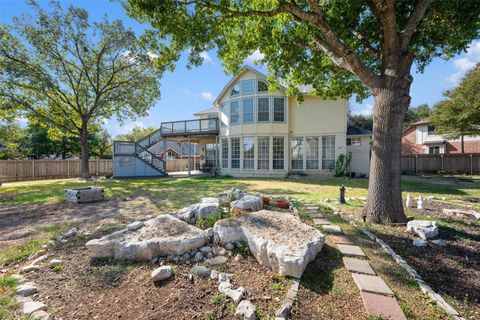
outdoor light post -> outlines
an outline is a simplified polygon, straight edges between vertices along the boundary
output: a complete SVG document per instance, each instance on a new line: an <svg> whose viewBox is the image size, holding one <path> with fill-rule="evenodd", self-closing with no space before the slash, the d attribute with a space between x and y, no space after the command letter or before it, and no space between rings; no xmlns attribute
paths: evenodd
<svg viewBox="0 0 480 320"><path fill-rule="evenodd" d="M346 189L343 184L339 187L340 195L339 202L340 204L344 204L346 203L345 198L345 189Z"/></svg>

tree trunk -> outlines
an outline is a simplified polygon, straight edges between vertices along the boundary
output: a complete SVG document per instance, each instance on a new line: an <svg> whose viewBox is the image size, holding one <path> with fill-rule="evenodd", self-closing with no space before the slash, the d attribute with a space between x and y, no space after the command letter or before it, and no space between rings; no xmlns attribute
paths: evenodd
<svg viewBox="0 0 480 320"><path fill-rule="evenodd" d="M91 177L90 175L89 168L89 155L88 136L88 132L87 125L85 122L83 125L82 123L82 128L80 133L81 137L81 149L82 171L82 178L87 179Z"/></svg>
<svg viewBox="0 0 480 320"><path fill-rule="evenodd" d="M385 224L394 223L402 223L407 221L403 208L401 189L401 142L403 121L410 102L409 90L411 81L409 76L385 81L385 86L373 90L374 102L374 117L372 151L367 202L363 212L369 221Z"/></svg>

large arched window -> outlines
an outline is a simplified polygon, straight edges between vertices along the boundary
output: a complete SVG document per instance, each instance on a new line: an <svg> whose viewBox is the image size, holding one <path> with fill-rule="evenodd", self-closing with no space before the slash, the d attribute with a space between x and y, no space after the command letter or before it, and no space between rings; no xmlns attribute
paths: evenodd
<svg viewBox="0 0 480 320"><path fill-rule="evenodd" d="M257 86L257 91L260 92L268 92L268 85L265 81L259 80L258 79Z"/></svg>

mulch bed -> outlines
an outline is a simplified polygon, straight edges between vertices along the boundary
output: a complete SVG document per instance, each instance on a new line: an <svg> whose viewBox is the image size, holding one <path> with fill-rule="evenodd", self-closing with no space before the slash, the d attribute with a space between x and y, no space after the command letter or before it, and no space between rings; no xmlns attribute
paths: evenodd
<svg viewBox="0 0 480 320"><path fill-rule="evenodd" d="M445 216L442 212L442 208L455 209L465 209L469 206L462 208L455 204L442 203L431 200L427 202L425 210L409 209L417 214L430 218L440 218L438 238L447 240L447 247L441 247L430 243L427 247L416 247L412 245L413 236L405 232L405 227L395 227L375 228L374 232L408 262L436 292L442 293L445 299L450 303L467 319L480 319L480 224L477 220L458 217Z"/></svg>
<svg viewBox="0 0 480 320"><path fill-rule="evenodd" d="M39 299L47 304L52 315L51 319L212 319L232 319L236 308L235 304L227 298L222 301L214 303L211 296L221 295L218 289L218 281L207 279L195 279L193 284L187 276L192 265L174 265L175 274L171 279L155 284L151 281L150 272L159 264L128 264L119 262L95 261L90 259L85 249L63 247L52 253L54 257L62 259L65 263L64 269L58 273L50 269L27 276L29 280L34 281L39 289ZM280 306L288 288L288 283L285 279L276 277L272 272L258 264L254 258L250 256L236 263L232 258L224 265L220 267L221 271L234 274L232 281L235 287L244 286L247 292L247 297L256 307L259 314L266 317L274 315L275 310Z"/></svg>

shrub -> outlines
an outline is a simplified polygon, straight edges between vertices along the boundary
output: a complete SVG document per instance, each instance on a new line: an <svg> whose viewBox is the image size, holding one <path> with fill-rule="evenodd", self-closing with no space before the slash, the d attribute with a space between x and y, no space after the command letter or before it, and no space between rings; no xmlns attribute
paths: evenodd
<svg viewBox="0 0 480 320"><path fill-rule="evenodd" d="M346 154L348 155L342 154L340 154L336 161L335 168L335 176L338 177L344 177L350 169L351 161L351 153Z"/></svg>

